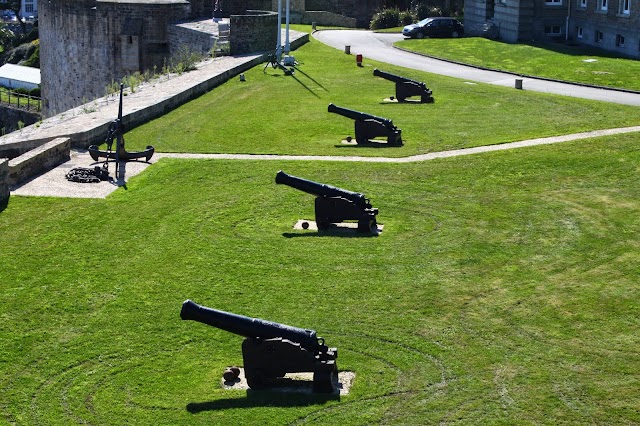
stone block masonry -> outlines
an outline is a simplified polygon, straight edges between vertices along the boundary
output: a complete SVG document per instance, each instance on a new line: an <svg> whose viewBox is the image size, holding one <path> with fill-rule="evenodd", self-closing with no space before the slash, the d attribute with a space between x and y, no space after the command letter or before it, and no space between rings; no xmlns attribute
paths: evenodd
<svg viewBox="0 0 640 426"><path fill-rule="evenodd" d="M275 51L277 42L277 13L269 11L247 11L247 15L231 15L230 20L231 33L230 36L230 50L232 55L237 55L254 52Z"/></svg>
<svg viewBox="0 0 640 426"><path fill-rule="evenodd" d="M20 156L13 159L8 162L8 178L5 180L9 186L14 186L25 182L31 178L49 170L70 159L70 138L57 138L38 147Z"/></svg>
<svg viewBox="0 0 640 426"><path fill-rule="evenodd" d="M5 158L0 158L0 211L6 208L10 194L8 177L9 173L9 160Z"/></svg>

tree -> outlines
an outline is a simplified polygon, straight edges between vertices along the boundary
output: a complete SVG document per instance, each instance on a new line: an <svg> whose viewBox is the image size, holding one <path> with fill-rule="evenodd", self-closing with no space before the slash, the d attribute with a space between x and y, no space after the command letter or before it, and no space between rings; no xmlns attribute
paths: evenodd
<svg viewBox="0 0 640 426"><path fill-rule="evenodd" d="M13 11L18 20L23 34L25 37L27 34L27 30L26 23L23 19L23 16L21 15L22 5L22 0L0 0L0 3L4 3L6 5L6 9Z"/></svg>

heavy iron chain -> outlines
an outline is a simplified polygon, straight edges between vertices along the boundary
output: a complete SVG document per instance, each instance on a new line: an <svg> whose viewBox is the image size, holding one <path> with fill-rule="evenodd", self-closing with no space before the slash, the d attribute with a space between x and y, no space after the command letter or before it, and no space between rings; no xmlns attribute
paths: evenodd
<svg viewBox="0 0 640 426"><path fill-rule="evenodd" d="M85 183L99 183L110 179L108 171L106 168L102 168L97 166L92 169L90 168L77 167L70 170L65 175L66 179L72 182Z"/></svg>
<svg viewBox="0 0 640 426"><path fill-rule="evenodd" d="M95 166L92 170L92 168L77 167L70 170L65 175L66 179L72 182L85 183L99 183L102 181L107 181L111 179L109 175L108 166L108 161L105 161L103 167ZM113 122L109 127L109 131L105 142L107 143L108 153L111 153L115 133L117 129L115 122Z"/></svg>

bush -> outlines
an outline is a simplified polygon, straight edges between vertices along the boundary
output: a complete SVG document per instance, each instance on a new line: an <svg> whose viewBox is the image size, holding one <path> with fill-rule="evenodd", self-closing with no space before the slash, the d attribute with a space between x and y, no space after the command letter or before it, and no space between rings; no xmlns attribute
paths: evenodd
<svg viewBox="0 0 640 426"><path fill-rule="evenodd" d="M414 12L418 20L422 20L426 18L431 17L443 16L442 11L439 7L422 3L420 3L415 6Z"/></svg>
<svg viewBox="0 0 640 426"><path fill-rule="evenodd" d="M378 29L391 28L400 26L400 10L397 8L386 8L388 9L383 9L374 14L373 18L370 24L370 29L374 30Z"/></svg>
<svg viewBox="0 0 640 426"><path fill-rule="evenodd" d="M400 14L400 22L402 26L410 25L411 24L415 21L416 21L416 16L413 12L409 11L402 11Z"/></svg>

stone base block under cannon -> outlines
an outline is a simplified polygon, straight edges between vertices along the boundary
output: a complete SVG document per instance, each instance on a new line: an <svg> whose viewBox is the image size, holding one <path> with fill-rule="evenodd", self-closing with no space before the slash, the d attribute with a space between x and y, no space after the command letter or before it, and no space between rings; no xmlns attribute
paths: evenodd
<svg viewBox="0 0 640 426"><path fill-rule="evenodd" d="M403 144L401 136L401 130L396 127L390 119L379 117L361 112L340 107L330 103L328 107L328 112L337 114L354 120L355 134L356 142L360 145L364 145L379 137L387 138L387 144L391 146L400 146Z"/></svg>
<svg viewBox="0 0 640 426"><path fill-rule="evenodd" d="M323 339L318 337L314 330L308 330L255 318L251 318L201 306L190 300L183 303L180 315L182 320L193 320L242 336L246 337L242 344L245 377L249 386L255 390L264 389L289 373L313 372L313 392L324 393L333 393L337 391L338 379L337 360L337 349L327 347Z"/></svg>

